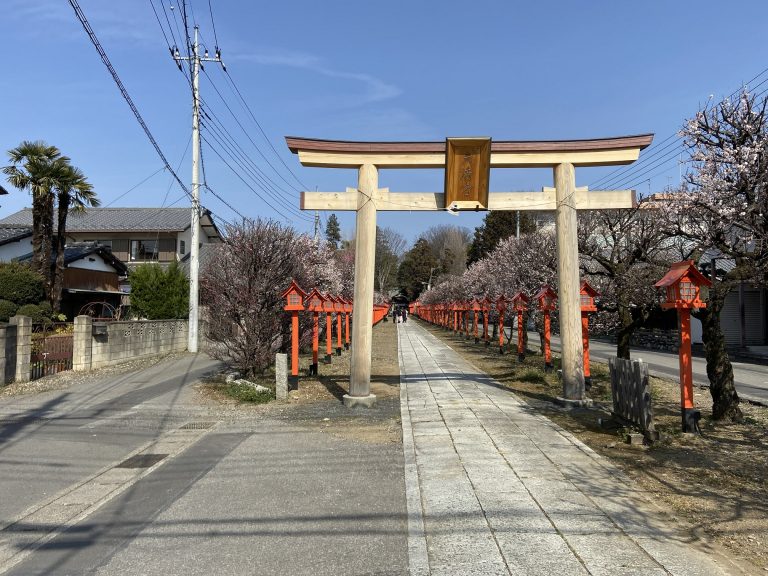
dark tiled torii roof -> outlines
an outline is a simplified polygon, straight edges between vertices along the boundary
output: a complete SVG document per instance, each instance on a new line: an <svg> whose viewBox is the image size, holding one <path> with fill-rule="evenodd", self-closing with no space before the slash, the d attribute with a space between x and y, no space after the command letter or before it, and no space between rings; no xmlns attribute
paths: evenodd
<svg viewBox="0 0 768 576"><path fill-rule="evenodd" d="M32 235L32 226L22 226L0 225L0 245L6 244L23 239Z"/></svg>
<svg viewBox="0 0 768 576"><path fill-rule="evenodd" d="M119 232L132 231L155 232L180 232L190 227L190 208L89 208L84 212L69 212L67 219L67 232ZM32 208L26 208L0 220L0 225L32 226Z"/></svg>
<svg viewBox="0 0 768 576"><path fill-rule="evenodd" d="M95 242L81 242L67 244L64 251L64 262L65 266L71 263L82 259L93 254L99 255L104 260L115 268L120 274L125 275L127 272L127 267L123 262L113 255L109 248ZM18 257L19 262L31 261L32 257L32 253ZM57 253L53 252L51 256L51 264L55 263Z"/></svg>

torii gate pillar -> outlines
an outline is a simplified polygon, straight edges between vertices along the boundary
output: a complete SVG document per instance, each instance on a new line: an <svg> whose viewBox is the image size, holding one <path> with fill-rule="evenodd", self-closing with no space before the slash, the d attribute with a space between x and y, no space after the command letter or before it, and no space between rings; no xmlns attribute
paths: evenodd
<svg viewBox="0 0 768 576"><path fill-rule="evenodd" d="M579 405L587 402L584 392L583 350L581 322L579 264L575 175L574 165L568 163L560 163L553 168L556 200L556 238L558 257L558 294L560 302L561 370L563 381L563 397L557 401L569 405Z"/></svg>
<svg viewBox="0 0 768 576"><path fill-rule="evenodd" d="M378 172L376 166L371 164L365 164L359 167L358 179L355 247L354 302L353 314L351 366L349 394L343 396L345 406L374 406L377 397L370 393L373 306L375 262L376 226L376 205L372 200L377 193L378 183Z"/></svg>

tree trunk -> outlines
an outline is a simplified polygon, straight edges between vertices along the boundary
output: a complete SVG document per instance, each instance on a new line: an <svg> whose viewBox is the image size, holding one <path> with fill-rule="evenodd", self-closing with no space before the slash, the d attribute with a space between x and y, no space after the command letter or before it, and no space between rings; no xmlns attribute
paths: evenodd
<svg viewBox="0 0 768 576"><path fill-rule="evenodd" d="M60 193L58 196L58 218L56 235L55 250L56 255L55 268L53 272L52 286L50 298L54 314L58 314L60 311L63 283L64 265L64 257L66 241L66 222L68 214L70 199L69 194Z"/></svg>
<svg viewBox="0 0 768 576"><path fill-rule="evenodd" d="M730 289L730 285L726 283L715 282L710 290L707 308L700 311L699 316L702 322L704 347L707 366L707 373L710 384L710 392L713 402L712 412L714 420L723 420L740 421L743 416L739 406L739 398L735 389L732 365L726 347L725 338L720 325L720 315L726 296Z"/></svg>
<svg viewBox="0 0 768 576"><path fill-rule="evenodd" d="M617 358L630 360L630 345L632 333L635 327L629 307L622 302L618 302L618 313L620 324L617 334Z"/></svg>

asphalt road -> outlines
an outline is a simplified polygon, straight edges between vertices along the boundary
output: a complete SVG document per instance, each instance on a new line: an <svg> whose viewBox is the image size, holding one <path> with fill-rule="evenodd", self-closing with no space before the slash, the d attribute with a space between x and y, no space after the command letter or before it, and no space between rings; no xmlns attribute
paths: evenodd
<svg viewBox="0 0 768 576"><path fill-rule="evenodd" d="M768 405L768 366L738 362L733 362L734 377L737 391L742 398ZM679 362L678 355L659 351L632 348L631 353L632 359L640 359L648 364L650 374L659 377L674 379L679 379ZM616 357L616 348L614 344L596 341L590 341L590 358L597 361L607 362L609 357ZM704 359L694 357L692 364L694 384L701 386L709 386L706 370L706 363ZM536 346L540 340L537 333L529 333L529 346ZM560 341L558 336L552 336L552 350L559 352L560 348Z"/></svg>
<svg viewBox="0 0 768 576"><path fill-rule="evenodd" d="M392 442L370 442L329 434L338 419L351 416L339 401L264 414L201 400L194 387L203 375L217 368L218 363L203 355L184 354L141 368L118 370L106 376L78 376L66 389L0 399L0 574L49 575L289 574L293 576L399 575L408 573L407 525L401 444ZM390 421L399 411L399 402L394 398L365 413L367 419L378 417ZM126 467L126 458L134 454L157 458L157 463Z"/></svg>

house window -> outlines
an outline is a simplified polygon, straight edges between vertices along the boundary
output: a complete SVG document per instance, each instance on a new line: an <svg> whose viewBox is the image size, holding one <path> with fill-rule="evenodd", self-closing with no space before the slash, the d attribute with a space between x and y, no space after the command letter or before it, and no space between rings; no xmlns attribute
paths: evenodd
<svg viewBox="0 0 768 576"><path fill-rule="evenodd" d="M143 261L158 260L158 244L157 240L131 240L130 249L130 257L131 261Z"/></svg>
<svg viewBox="0 0 768 576"><path fill-rule="evenodd" d="M112 240L99 240L95 241L100 245L109 248L111 251L112 247Z"/></svg>
<svg viewBox="0 0 768 576"><path fill-rule="evenodd" d="M179 250L180 255L185 255L186 252L185 241L180 239Z"/></svg>

